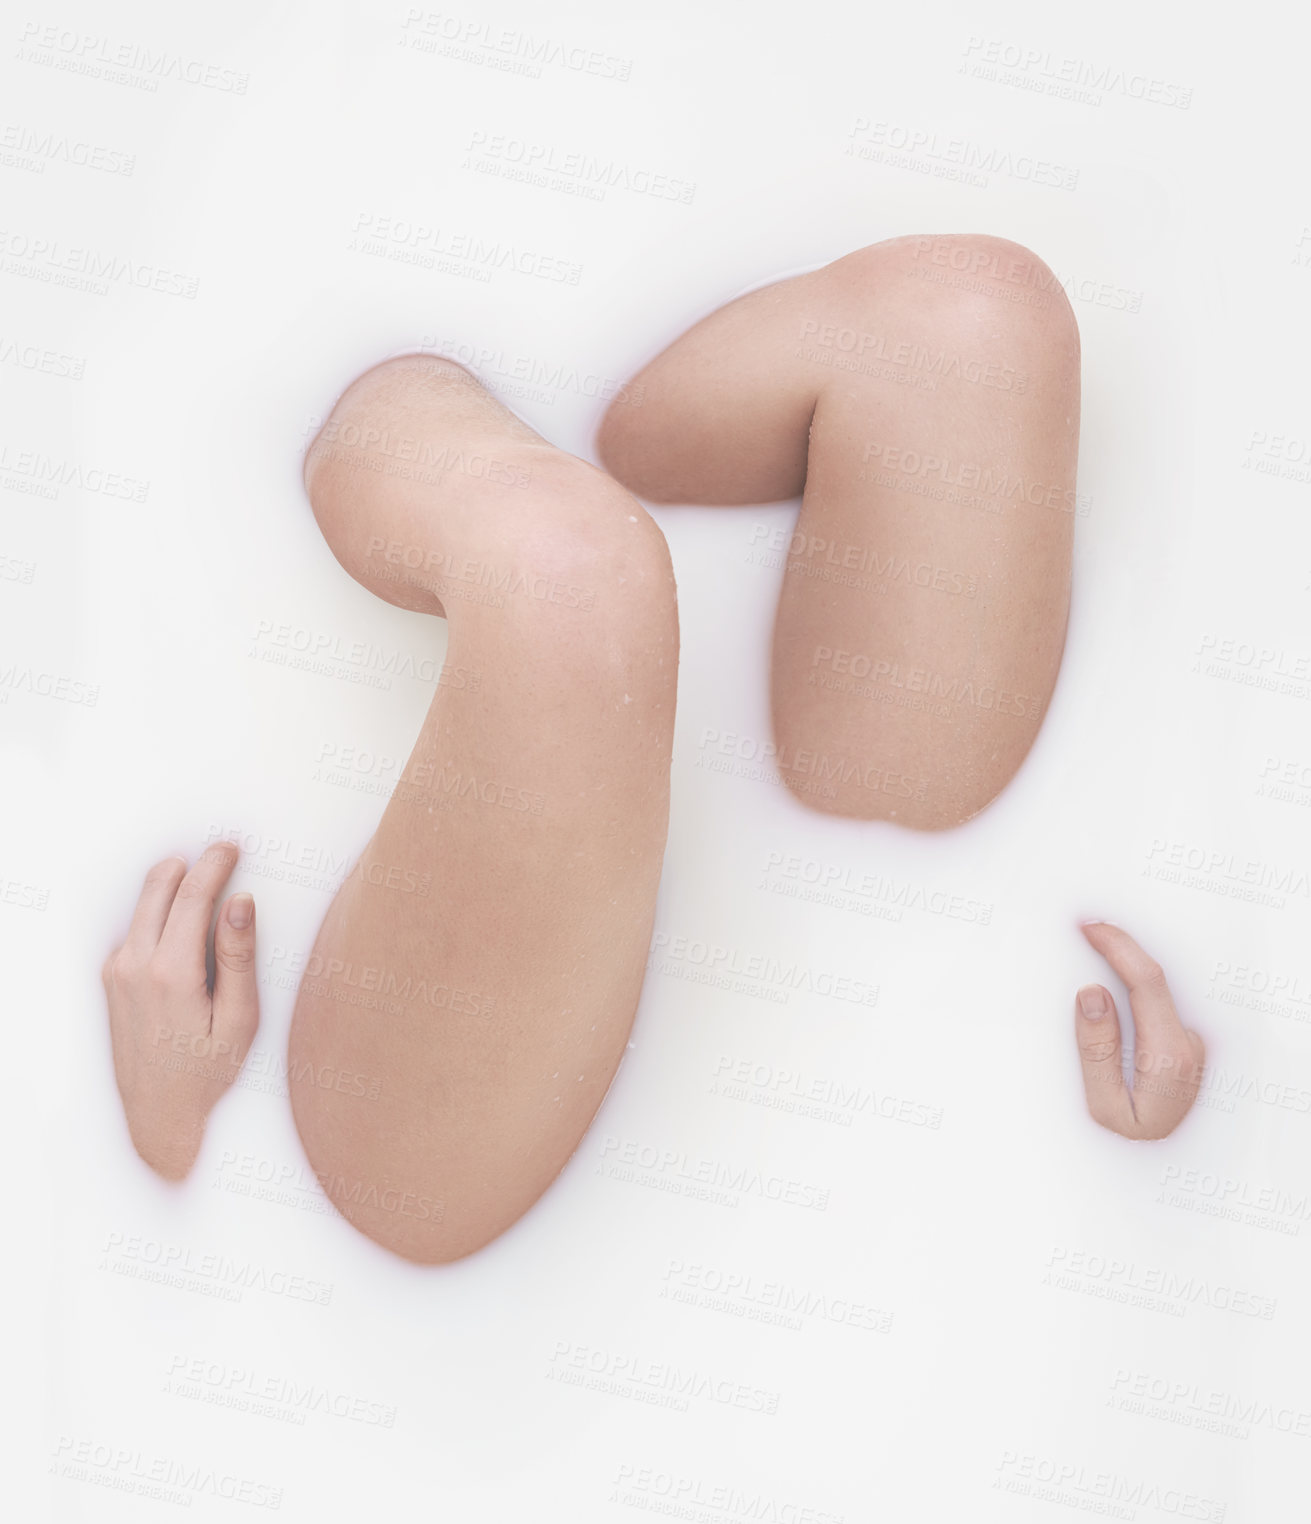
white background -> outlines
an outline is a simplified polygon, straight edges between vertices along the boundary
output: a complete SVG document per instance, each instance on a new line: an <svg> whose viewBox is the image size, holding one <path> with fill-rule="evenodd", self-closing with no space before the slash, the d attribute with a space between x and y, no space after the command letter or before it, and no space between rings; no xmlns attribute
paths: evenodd
<svg viewBox="0 0 1311 1524"><path fill-rule="evenodd" d="M1075 1513L1274 1524L1297 1517L1311 1448L1307 1294L1311 1206L1311 964L1306 960L1311 787L1262 792L1285 768L1311 782L1307 690L1311 654L1305 324L1311 302L1311 207L1303 169L1305 45L1285 7L1245 6L1212 32L1189 7L1004 5L568 4L464 1L450 13L385 4L77 5L4 21L0 384L3 388L3 735L10 1238L4 1265L21 1358L7 1375L24 1518L101 1521L262 1516L227 1493L278 1501L288 1519L629 1520L643 1509L714 1521L1065 1520ZM326 749L405 758L433 686L404 676L379 689L260 657L314 640L439 656L443 627L375 600L341 573L318 535L297 478L305 434L349 379L381 356L427 344L462 356L555 444L588 456L604 390L740 288L899 233L998 233L1033 247L1069 286L1083 335L1084 402L1073 616L1058 692L1036 747L1006 795L969 827L934 837L808 815L778 784L710 767L720 744L749 751L767 740L767 648L779 574L749 554L794 508L657 511L678 571L683 648L670 835L657 932L879 987L873 1008L793 989L784 1002L696 982L698 953L652 965L628 1056L593 1129L547 1198L496 1245L452 1269L414 1269L377 1250L328 1210L301 1155L278 1074L293 997L284 959L308 949L334 884L375 825L380 796L314 777ZM234 883L258 896L264 1020L251 1073L217 1110L192 1179L170 1189L135 1159L114 1092L98 967L125 927L146 866L231 829L250 847ZM1085 915L1120 920L1159 958L1213 1065L1202 1103L1170 1141L1134 1146L1085 1117L1071 1033L1075 987L1106 974L1075 929ZM937 907L960 895L972 916L832 907L774 892L771 853L886 881ZM513 178L469 151L477 132L616 165L602 200ZM362 218L423 227L388 248L466 253L447 268L352 249ZM700 1200L692 1180L743 1173L765 1185ZM921 144L912 163L861 156L872 135ZM1285 880L1265 904L1242 899L1244 872ZM798 1090L829 1096L838 1121L798 1109ZM1035 183L1034 159L1059 165L1073 189ZM988 164L978 185L952 176L962 153ZM1089 99L1051 85L1068 59ZM780 1285L802 1310L767 1321ZM770 1198L783 1181L825 1209ZM163 1470L175 1502L146 1495Z"/></svg>

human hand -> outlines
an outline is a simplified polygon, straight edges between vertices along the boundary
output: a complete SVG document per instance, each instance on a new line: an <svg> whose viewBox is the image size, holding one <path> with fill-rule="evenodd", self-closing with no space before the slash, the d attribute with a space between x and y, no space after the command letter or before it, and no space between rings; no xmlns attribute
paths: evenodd
<svg viewBox="0 0 1311 1524"><path fill-rule="evenodd" d="M107 996L115 1073L132 1140L142 1159L167 1180L180 1180L188 1173L199 1150L209 1112L240 1071L259 1022L255 961L254 901L248 893L231 896L222 907L214 936L215 978L212 993L207 984L206 953L215 901L237 862L239 848L228 842L209 845L190 871L181 857L167 858L148 872L125 943L107 958L102 975Z"/></svg>
<svg viewBox="0 0 1311 1524"><path fill-rule="evenodd" d="M1205 1046L1199 1034L1182 1026L1161 968L1124 930L1104 922L1089 922L1080 927L1091 946L1106 959L1128 990L1135 1036L1133 1087L1126 1085L1121 1063L1122 1047L1118 1014L1113 997L1103 985L1086 985L1076 997L1076 1034L1089 1113L1099 1124L1130 1139L1159 1140L1172 1132L1187 1115L1199 1091L1205 1064Z"/></svg>

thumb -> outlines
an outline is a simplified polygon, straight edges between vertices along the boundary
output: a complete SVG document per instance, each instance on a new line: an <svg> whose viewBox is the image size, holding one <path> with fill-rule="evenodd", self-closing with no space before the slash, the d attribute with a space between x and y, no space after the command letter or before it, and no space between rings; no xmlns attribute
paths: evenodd
<svg viewBox="0 0 1311 1524"><path fill-rule="evenodd" d="M255 907L252 895L240 893L229 898L222 907L215 930L215 978L213 1001L212 1035L225 1045L230 1061L239 1069L258 1027L259 1017L255 954L256 944Z"/></svg>
<svg viewBox="0 0 1311 1524"><path fill-rule="evenodd" d="M1076 1037L1088 1110L1093 1119L1103 1126L1131 1137L1136 1124L1132 1103L1123 1077L1121 1037L1118 1015L1113 998L1103 985L1087 985L1079 991L1076 1000Z"/></svg>

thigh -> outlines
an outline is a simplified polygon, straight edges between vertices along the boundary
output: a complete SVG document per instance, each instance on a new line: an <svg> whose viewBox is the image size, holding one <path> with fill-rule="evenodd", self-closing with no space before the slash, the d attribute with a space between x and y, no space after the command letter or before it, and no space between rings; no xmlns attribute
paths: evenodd
<svg viewBox="0 0 1311 1524"><path fill-rule="evenodd" d="M289 1063L295 1119L310 1159L336 1205L361 1229L397 1252L428 1262L456 1258L486 1243L527 1209L568 1160L606 1091L625 1047L644 973L665 835L678 649L672 570L661 532L631 497L596 469L548 447L534 446L529 481L498 491L368 492L373 473L317 479L312 490L334 494L319 520L344 523L351 535L333 550L366 581L370 526L411 550L414 606L446 609L450 631L446 665L412 755L367 849L330 906L305 973L294 1014ZM448 442L464 438L455 413L427 425ZM490 442L512 455L513 439Z"/></svg>
<svg viewBox="0 0 1311 1524"><path fill-rule="evenodd" d="M820 390L810 433L804 498L783 579L774 637L772 693L782 758L812 750L803 765L828 772L835 791L814 793L815 802L844 814L933 828L956 825L985 806L1015 773L1038 732L1059 671L1069 606L1079 408L1078 338L1064 309L1015 312L1005 300L972 293L914 302L901 245L881 282L858 305L848 293L839 304L837 325L889 337L890 352L910 357L910 367L871 361L874 374L837 374Z"/></svg>
<svg viewBox="0 0 1311 1524"><path fill-rule="evenodd" d="M1053 274L1029 250L981 235L892 239L743 298L698 323L641 371L604 419L598 445L619 480L657 501L758 502L805 494L783 581L775 630L772 693L780 772L797 796L820 810L929 828L957 825L987 805L1013 775L1034 741L1058 673L1068 612L1079 413L1079 341L1070 306Z"/></svg>

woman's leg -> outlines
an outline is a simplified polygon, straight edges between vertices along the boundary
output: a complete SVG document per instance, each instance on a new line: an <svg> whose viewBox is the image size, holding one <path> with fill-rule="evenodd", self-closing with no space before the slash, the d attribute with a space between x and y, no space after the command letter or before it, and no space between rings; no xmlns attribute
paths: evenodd
<svg viewBox="0 0 1311 1524"><path fill-rule="evenodd" d="M299 992L290 1041L293 1111L306 1150L330 1197L356 1227L406 1258L449 1262L486 1244L529 1208L564 1166L599 1106L623 1053L643 979L666 830L678 647L674 581L664 538L642 507L600 471L546 444L454 363L414 355L379 366L349 387L307 455L306 482L317 520L342 566L379 597L449 619L447 665L408 765L371 842L329 909ZM308 1078L322 1067L380 1076L377 1098L339 1093Z"/></svg>
<svg viewBox="0 0 1311 1524"><path fill-rule="evenodd" d="M780 774L803 800L835 813L934 829L960 824L990 803L1015 773L1037 734L1059 670L1068 612L1079 415L1079 339L1070 303L1042 261L1017 245L980 235L904 238L869 247L815 272L749 294L702 320L649 364L607 412L598 440L603 463L625 486L653 501L743 505L804 496L784 576L773 641L773 707Z"/></svg>

